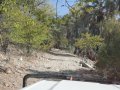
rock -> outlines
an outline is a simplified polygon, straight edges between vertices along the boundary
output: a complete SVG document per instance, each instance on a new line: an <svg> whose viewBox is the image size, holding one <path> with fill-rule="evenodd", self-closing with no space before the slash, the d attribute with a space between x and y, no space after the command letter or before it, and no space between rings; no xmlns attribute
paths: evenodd
<svg viewBox="0 0 120 90"><path fill-rule="evenodd" d="M19 70L16 71L21 74L23 71Z"/></svg>
<svg viewBox="0 0 120 90"><path fill-rule="evenodd" d="M51 67L47 67L47 69L51 69Z"/></svg>
<svg viewBox="0 0 120 90"><path fill-rule="evenodd" d="M57 69L55 70L58 72L61 70Z"/></svg>
<svg viewBox="0 0 120 90"><path fill-rule="evenodd" d="M6 68L2 66L0 66L0 72L5 72Z"/></svg>
<svg viewBox="0 0 120 90"><path fill-rule="evenodd" d="M2 60L6 60L7 58L5 55L0 53L0 56Z"/></svg>
<svg viewBox="0 0 120 90"><path fill-rule="evenodd" d="M9 68L8 67L5 71L5 73L10 74L12 73L12 70Z"/></svg>
<svg viewBox="0 0 120 90"><path fill-rule="evenodd" d="M20 58L20 61L23 61L22 55Z"/></svg>
<svg viewBox="0 0 120 90"><path fill-rule="evenodd" d="M16 86L16 84L14 83L11 84L14 86Z"/></svg>
<svg viewBox="0 0 120 90"><path fill-rule="evenodd" d="M4 83L4 86L9 87L10 85L8 83Z"/></svg>

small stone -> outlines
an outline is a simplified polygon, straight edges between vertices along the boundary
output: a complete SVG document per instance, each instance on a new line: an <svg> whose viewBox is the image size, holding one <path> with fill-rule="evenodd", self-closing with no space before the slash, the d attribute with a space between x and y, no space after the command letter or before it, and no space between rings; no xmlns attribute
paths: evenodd
<svg viewBox="0 0 120 90"><path fill-rule="evenodd" d="M9 84L8 83L4 83L5 86L8 87L9 87Z"/></svg>
<svg viewBox="0 0 120 90"><path fill-rule="evenodd" d="M8 67L5 71L5 73L10 74L12 73L11 69L9 68Z"/></svg>
<svg viewBox="0 0 120 90"><path fill-rule="evenodd" d="M20 61L23 61L23 59L24 58L20 57Z"/></svg>
<svg viewBox="0 0 120 90"><path fill-rule="evenodd" d="M21 74L23 72L21 70L17 70L17 72Z"/></svg>
<svg viewBox="0 0 120 90"><path fill-rule="evenodd" d="M61 70L57 69L55 70L58 72Z"/></svg>
<svg viewBox="0 0 120 90"><path fill-rule="evenodd" d="M47 69L51 69L51 67L46 67Z"/></svg>
<svg viewBox="0 0 120 90"><path fill-rule="evenodd" d="M17 84L13 83L11 84L14 86Z"/></svg>

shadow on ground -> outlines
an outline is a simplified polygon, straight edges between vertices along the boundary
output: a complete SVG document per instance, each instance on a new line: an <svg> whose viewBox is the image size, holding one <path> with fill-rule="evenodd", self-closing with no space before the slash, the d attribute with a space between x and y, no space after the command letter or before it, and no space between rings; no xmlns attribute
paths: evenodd
<svg viewBox="0 0 120 90"><path fill-rule="evenodd" d="M112 82L102 78L102 76L98 75L97 72L89 70L78 70L74 71L72 70L68 70L57 72L46 71L46 72L37 71L37 70L28 69L26 70L30 72L30 75L31 73L33 78L34 76L34 75L38 77L39 79L39 76L44 77L45 75L45 78L54 80L51 78L55 76L59 76L59 75L64 77L65 76L67 80L70 80L72 76L72 80L79 81L80 81L95 82L107 84L111 84Z"/></svg>
<svg viewBox="0 0 120 90"><path fill-rule="evenodd" d="M53 55L58 56L71 57L75 57L77 56L69 53L58 53L50 51L48 53Z"/></svg>

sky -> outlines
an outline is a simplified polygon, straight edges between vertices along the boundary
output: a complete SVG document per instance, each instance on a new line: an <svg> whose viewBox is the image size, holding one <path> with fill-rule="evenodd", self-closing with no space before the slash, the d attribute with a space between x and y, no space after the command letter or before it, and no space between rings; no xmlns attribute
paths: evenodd
<svg viewBox="0 0 120 90"><path fill-rule="evenodd" d="M58 0L58 12L57 13L58 13L58 16L64 16L65 14L69 13L69 9L65 5L67 5L67 4L65 4L65 0ZM70 6L71 5L72 6L76 0L67 0ZM57 0L50 0L50 1L53 4L54 8L56 8L56 2ZM64 6L63 6L64 5Z"/></svg>

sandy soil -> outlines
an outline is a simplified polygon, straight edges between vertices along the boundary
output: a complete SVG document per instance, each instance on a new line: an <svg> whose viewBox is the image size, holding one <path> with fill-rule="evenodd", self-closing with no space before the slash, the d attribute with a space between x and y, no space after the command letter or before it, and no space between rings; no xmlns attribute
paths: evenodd
<svg viewBox="0 0 120 90"><path fill-rule="evenodd" d="M37 52L39 51L34 52L28 57L25 55L23 53L20 49L16 49L14 46L10 46L9 49L8 53L6 55L1 52L0 55L0 67L4 69L0 69L0 90L20 90L22 87L22 80L25 75L31 73L35 73L43 71L44 72L54 72L71 73L76 73L81 74L79 73L78 73L82 67L81 68L80 61L82 60L81 58L67 52L63 50L53 49L52 52L48 53L42 52Z"/></svg>

